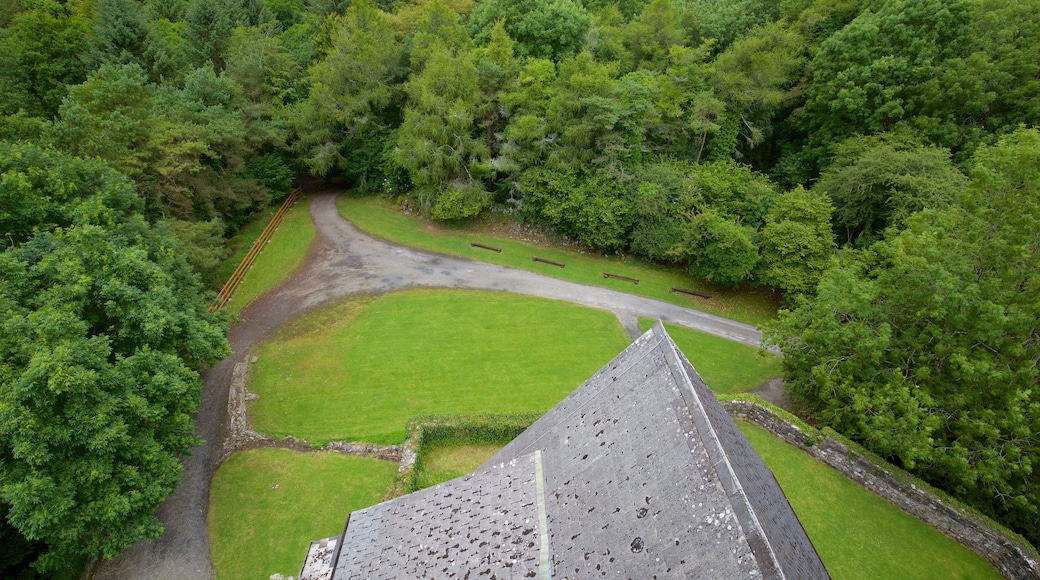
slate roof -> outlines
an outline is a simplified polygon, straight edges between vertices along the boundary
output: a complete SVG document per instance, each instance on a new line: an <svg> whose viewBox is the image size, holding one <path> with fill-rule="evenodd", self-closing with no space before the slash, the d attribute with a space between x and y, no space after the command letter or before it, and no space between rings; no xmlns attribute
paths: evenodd
<svg viewBox="0 0 1040 580"><path fill-rule="evenodd" d="M775 479L659 323L471 475L353 513L338 548L333 578L544 578L569 579L602 578L828 578L826 571Z"/></svg>

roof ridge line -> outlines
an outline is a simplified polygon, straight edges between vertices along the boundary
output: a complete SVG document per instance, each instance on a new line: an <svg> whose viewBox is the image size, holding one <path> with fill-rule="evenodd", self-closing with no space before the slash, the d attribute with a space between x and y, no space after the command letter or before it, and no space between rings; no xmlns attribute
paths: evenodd
<svg viewBox="0 0 1040 580"><path fill-rule="evenodd" d="M756 529L753 531L762 537L769 553L769 558L780 579L786 578L771 542L763 532L763 528L733 466L725 449L714 428L708 428L708 433L721 457L719 461L712 463L717 472L719 463L725 463L725 467L731 478L737 494L747 513L754 522ZM687 405L688 408L696 407L696 411L709 427L714 427L711 419L705 411L703 405L703 400L693 386L693 382L685 366L680 362L685 359L664 328L662 321L658 320L651 331L663 333L658 345L667 345L665 352L666 357L676 364L669 365L678 370L684 379L681 384L686 385L698 404L694 406ZM662 340L665 336L670 340Z"/></svg>

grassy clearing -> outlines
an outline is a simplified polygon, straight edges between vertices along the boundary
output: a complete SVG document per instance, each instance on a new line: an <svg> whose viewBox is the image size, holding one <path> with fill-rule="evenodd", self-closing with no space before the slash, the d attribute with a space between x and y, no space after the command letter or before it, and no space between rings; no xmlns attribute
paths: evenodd
<svg viewBox="0 0 1040 580"><path fill-rule="evenodd" d="M939 580L1001 578L1000 574L980 557L942 534L924 522L899 510L895 505L875 495L856 483L757 426L738 422L741 429L775 475L832 577L836 580L848 579L906 578Z"/></svg>
<svg viewBox="0 0 1040 580"><path fill-rule="evenodd" d="M274 573L296 576L301 569L309 542L341 533L348 512L379 503L398 470L395 463L331 453L301 453L278 449L258 449L235 454L218 469L212 481L209 512L207 521L213 560L218 579L237 580L266 580Z"/></svg>
<svg viewBox="0 0 1040 580"><path fill-rule="evenodd" d="M386 444L403 442L406 421L418 414L504 413L548 410L629 344L624 333L613 314L556 301L501 293L450 291L409 291L340 305L331 311L319 312L291 326L258 349L259 360L252 368L251 390L260 396L250 406L250 417L256 430L278 436L294 435L315 444L342 439Z"/></svg>
<svg viewBox="0 0 1040 580"><path fill-rule="evenodd" d="M665 328L680 349L711 389L720 393L736 393L748 391L758 387L765 381L781 374L781 359L776 355L765 353L746 345L687 328L666 323ZM654 320L641 317L639 321L640 328L645 332L654 324Z"/></svg>
<svg viewBox="0 0 1040 580"><path fill-rule="evenodd" d="M459 444L457 445L434 446L423 451L422 467L417 477L417 482L420 489L432 486L470 473L474 471L501 449L505 445L483 445Z"/></svg>
<svg viewBox="0 0 1040 580"><path fill-rule="evenodd" d="M315 229L309 214L310 199L304 196L289 210L265 249L257 258L228 303L223 307L226 311L236 314L252 300L286 280L302 263L306 256L311 242L315 235ZM229 242L229 246L235 249L235 254L223 263L219 272L221 285L228 279L275 213L278 207L271 207L262 217L246 226Z"/></svg>
<svg viewBox="0 0 1040 580"><path fill-rule="evenodd" d="M408 246L510 266L580 283L614 289L698 309L759 326L775 317L780 302L777 294L767 290L739 291L713 285L674 270L668 270L631 258L626 259L595 257L572 249L549 247L488 235L478 229L430 225L418 218L395 211L387 200L376 197L357 198L345 195L336 200L339 211L361 229L374 236ZM710 294L714 297L709 300L669 291L672 286L694 289ZM638 286L623 280L602 278L604 270L640 279ZM565 263L565 269L532 261L533 255ZM470 246L471 240L504 249L501 254Z"/></svg>

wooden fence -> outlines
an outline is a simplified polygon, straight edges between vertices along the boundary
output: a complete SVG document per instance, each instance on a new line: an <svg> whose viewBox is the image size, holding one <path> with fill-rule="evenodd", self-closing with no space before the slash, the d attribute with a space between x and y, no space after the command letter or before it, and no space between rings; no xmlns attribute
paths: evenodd
<svg viewBox="0 0 1040 580"><path fill-rule="evenodd" d="M210 312L219 310L227 303L247 272L252 266L257 256L261 253L269 239L293 204L302 196L302 189L298 188L289 195L249 250L243 259L236 268L227 282L222 287L216 299L210 306Z"/></svg>

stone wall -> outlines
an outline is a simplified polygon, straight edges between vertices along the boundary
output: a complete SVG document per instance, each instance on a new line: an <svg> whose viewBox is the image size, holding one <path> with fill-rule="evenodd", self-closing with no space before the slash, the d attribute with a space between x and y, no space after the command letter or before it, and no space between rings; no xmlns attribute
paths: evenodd
<svg viewBox="0 0 1040 580"><path fill-rule="evenodd" d="M942 497L898 468L873 459L862 451L809 427L800 427L767 404L749 400L721 400L722 405L732 417L746 420L761 427L839 471L866 488L894 503L904 511L919 518L986 559L1008 579L1040 579L1040 557L1028 543L950 499Z"/></svg>
<svg viewBox="0 0 1040 580"><path fill-rule="evenodd" d="M250 362L256 362L256 356L250 360L248 357L241 362L234 364L231 383L229 387L227 419L222 453L218 460L220 465L236 452L256 448L278 448L310 453L317 450L309 442L291 436L280 439L253 431L248 420L248 402L259 398L256 394L249 391L246 384ZM322 446L318 451L329 451L356 456L396 462L401 461L403 451L400 446L392 446L378 447L370 444L334 441Z"/></svg>

